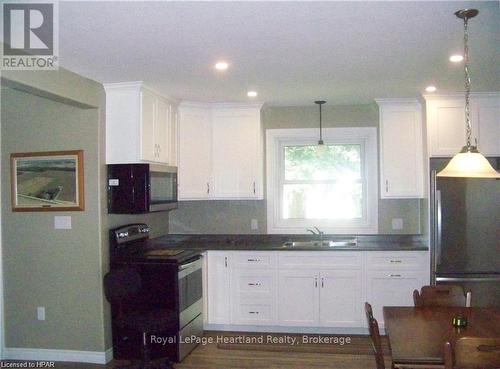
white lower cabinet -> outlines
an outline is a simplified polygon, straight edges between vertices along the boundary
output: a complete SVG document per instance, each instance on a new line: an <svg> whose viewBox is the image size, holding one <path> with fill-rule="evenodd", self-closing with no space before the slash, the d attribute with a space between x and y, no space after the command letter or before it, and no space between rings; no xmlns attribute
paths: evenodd
<svg viewBox="0 0 500 369"><path fill-rule="evenodd" d="M230 273L230 259L231 253L223 251L209 251L207 254L208 259L207 264L207 316L207 322L211 324L231 324L230 293L231 286Z"/></svg>
<svg viewBox="0 0 500 369"><path fill-rule="evenodd" d="M320 277L319 284L320 288L319 309L319 321L321 326L336 327L359 327L361 323L362 299L362 275L359 270L352 271L337 270L333 271L326 271L320 272Z"/></svg>
<svg viewBox="0 0 500 369"><path fill-rule="evenodd" d="M250 331L252 326L316 327L343 328L366 328L364 313L364 301L371 302L380 325L383 326L382 307L394 305L400 306L413 305L412 292L429 282L427 251L410 251L402 252L380 251L246 251L209 251L207 266L207 294L208 324L218 326L222 329L229 329L233 326L247 325Z"/></svg>
<svg viewBox="0 0 500 369"><path fill-rule="evenodd" d="M367 271L366 276L367 283L366 290L366 300L372 305L374 316L377 319L379 326L384 327L383 310L383 306L413 306L413 291L420 288L427 283L426 279L422 272L414 271Z"/></svg>
<svg viewBox="0 0 500 369"><path fill-rule="evenodd" d="M312 270L279 270L279 277L278 294L279 308L278 321L280 325L293 326L316 326L318 322L319 305L318 304L319 291L318 286L318 275L316 271Z"/></svg>

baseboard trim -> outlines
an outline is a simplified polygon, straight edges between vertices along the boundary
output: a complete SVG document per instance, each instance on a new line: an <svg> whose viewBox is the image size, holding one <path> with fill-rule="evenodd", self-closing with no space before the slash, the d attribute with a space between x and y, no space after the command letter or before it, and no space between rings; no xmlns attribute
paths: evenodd
<svg viewBox="0 0 500 369"><path fill-rule="evenodd" d="M4 350L4 359L38 361L52 361L75 362L101 364L106 364L113 359L113 352L112 347L104 352L91 351L62 350L27 348L6 348Z"/></svg>

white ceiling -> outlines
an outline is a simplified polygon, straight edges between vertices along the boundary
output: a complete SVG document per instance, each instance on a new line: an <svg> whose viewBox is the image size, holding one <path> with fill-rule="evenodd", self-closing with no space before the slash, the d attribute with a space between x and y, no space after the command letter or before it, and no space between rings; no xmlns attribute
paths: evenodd
<svg viewBox="0 0 500 369"><path fill-rule="evenodd" d="M114 82L142 80L163 93L181 99L212 102L248 102L247 89L256 89L259 93L258 100L273 105L312 105L313 100L324 99L330 104L351 104L368 103L376 97L417 97L429 83L436 84L439 93L463 91L463 65L449 63L448 56L463 50L463 22L452 14L459 9L472 6L480 10L479 15L469 22L472 91L500 91L500 13L499 2L459 1L333 2L64 2L60 3L60 62L62 66L100 82ZM228 61L231 67L224 73L217 73L212 67L220 58Z"/></svg>

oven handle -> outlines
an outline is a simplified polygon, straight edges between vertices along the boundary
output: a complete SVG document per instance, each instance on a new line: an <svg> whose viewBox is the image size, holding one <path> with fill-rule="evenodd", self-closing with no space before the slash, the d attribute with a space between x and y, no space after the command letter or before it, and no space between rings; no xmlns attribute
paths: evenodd
<svg viewBox="0 0 500 369"><path fill-rule="evenodd" d="M194 265L200 261L201 257L200 255L200 257L193 261L185 264L179 265L178 270L181 271L186 269Z"/></svg>

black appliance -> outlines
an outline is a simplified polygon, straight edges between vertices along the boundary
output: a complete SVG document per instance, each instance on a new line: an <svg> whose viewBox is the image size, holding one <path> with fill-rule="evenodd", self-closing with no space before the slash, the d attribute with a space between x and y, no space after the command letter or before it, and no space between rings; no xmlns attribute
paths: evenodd
<svg viewBox="0 0 500 369"><path fill-rule="evenodd" d="M145 213L170 210L177 208L177 168L164 165L154 164L141 163L137 164L110 164L107 166L108 172L108 213L125 214Z"/></svg>
<svg viewBox="0 0 500 369"><path fill-rule="evenodd" d="M473 178L456 178L436 177L436 173L444 167L450 159L431 159L430 163L431 175L431 243L432 249L431 260L432 281L437 284L458 284L463 286L464 290L472 292L471 306L500 307L500 181L495 179ZM500 158L490 158L489 160L493 167L498 169Z"/></svg>
<svg viewBox="0 0 500 369"><path fill-rule="evenodd" d="M125 266L134 268L140 275L142 283L141 290L134 305L130 309L131 313L146 312L152 309L168 309L176 313L177 321L172 331L159 334L147 338L152 342L151 353L152 358L167 357L171 360L179 362L195 348L198 340L191 337L203 337L202 268L202 257L199 251L175 248L149 238L150 228L145 224L128 224L110 231L110 255L111 269L119 269ZM141 344L143 337L134 332L112 324L114 358L119 359L141 359ZM111 305L112 317L117 315L117 307Z"/></svg>

